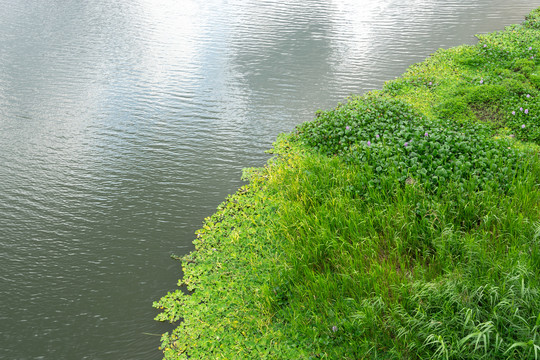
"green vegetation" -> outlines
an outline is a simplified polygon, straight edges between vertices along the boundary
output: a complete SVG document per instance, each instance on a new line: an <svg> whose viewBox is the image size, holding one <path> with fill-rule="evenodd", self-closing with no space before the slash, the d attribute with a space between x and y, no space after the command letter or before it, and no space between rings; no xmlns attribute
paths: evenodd
<svg viewBox="0 0 540 360"><path fill-rule="evenodd" d="M163 310L156 319L179 324L173 332L162 336L162 348L166 359L540 359L540 89L540 9L535 10L520 25L512 26L501 32L479 36L479 44L438 51L422 63L414 65L400 78L385 84L383 90L352 98L332 111L322 112L292 133L280 136L274 146L274 156L265 168L246 170L245 177L251 182L225 201L197 234L196 250L183 259L184 276L179 288L153 305Z"/></svg>

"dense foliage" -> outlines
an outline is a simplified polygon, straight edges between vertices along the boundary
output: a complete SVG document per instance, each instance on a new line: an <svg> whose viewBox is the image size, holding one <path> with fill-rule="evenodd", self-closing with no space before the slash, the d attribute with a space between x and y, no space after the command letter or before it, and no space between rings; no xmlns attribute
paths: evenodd
<svg viewBox="0 0 540 360"><path fill-rule="evenodd" d="M441 183L445 184L449 181L458 182L461 186L472 181L477 189L493 183L502 190L507 190L515 177L518 167L522 166L524 153L512 147L509 140L493 139L491 126L473 122L457 122L444 119L428 119L414 113L413 107L401 101L377 97L351 99L348 103L330 112L320 113L316 121L308 122L297 131L305 144L327 155L337 155L343 157L348 163L364 164L367 183L362 181L357 182L354 187L355 192L365 194L370 187L381 191L381 185L390 181L422 183L428 188L435 191Z"/></svg>
<svg viewBox="0 0 540 360"><path fill-rule="evenodd" d="M182 287L153 304L162 311L156 319L177 323L177 329L162 336L162 350L168 359L540 359L540 101L540 9L536 9L522 25L511 26L504 31L480 36L478 44L439 51L422 63L414 65L400 78L386 83L383 90L352 98L331 111L319 112L313 121L303 124L293 133L280 136L274 147L275 156L264 169L247 169L244 176L251 182L225 201L197 234L195 251L183 259Z"/></svg>

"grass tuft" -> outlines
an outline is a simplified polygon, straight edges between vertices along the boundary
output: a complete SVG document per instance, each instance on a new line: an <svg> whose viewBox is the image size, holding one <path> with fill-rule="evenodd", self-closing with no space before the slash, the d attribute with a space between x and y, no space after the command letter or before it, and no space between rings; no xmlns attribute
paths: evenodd
<svg viewBox="0 0 540 360"><path fill-rule="evenodd" d="M539 9L532 11L522 25L509 26L505 31L479 36L479 44L438 51L424 62L413 66L400 78L386 83L381 91L351 98L332 111L319 112L314 120L301 125L292 133L279 136L267 167L244 171L249 184L230 197L205 222L195 241L196 251L184 257L181 287L153 304L162 311L156 319L176 323L178 328L162 337L162 349L167 359L540 359L540 112Z"/></svg>

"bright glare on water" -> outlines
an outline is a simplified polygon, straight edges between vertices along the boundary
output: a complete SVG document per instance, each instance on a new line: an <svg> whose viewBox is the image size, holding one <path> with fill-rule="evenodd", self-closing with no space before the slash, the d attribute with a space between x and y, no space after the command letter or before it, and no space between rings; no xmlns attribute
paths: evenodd
<svg viewBox="0 0 540 360"><path fill-rule="evenodd" d="M0 359L160 359L159 335L173 327L155 322L151 303L175 288L181 265L170 259L170 253L181 255L192 250L193 233L227 195L241 186L241 168L263 165L268 157L265 153L279 133L291 131L297 124L311 119L318 108L331 108L350 94L376 89L438 49L476 41L473 34L504 29L505 25L521 22L527 13L540 5L540 0L318 0L296 1L270 0L134 0L130 1L26 0L0 0Z"/></svg>

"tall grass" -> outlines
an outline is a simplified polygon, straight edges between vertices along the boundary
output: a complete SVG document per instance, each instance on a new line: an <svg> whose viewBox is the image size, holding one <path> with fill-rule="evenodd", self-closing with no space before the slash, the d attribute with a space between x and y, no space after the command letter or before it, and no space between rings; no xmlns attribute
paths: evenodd
<svg viewBox="0 0 540 360"><path fill-rule="evenodd" d="M368 200L355 198L348 190L350 184L366 174L363 167L348 165L338 158L327 158L321 155L305 154L294 159L295 166L280 167L268 180L270 186L280 190L279 237L284 243L279 277L272 278L273 285L286 293L287 301L274 304L275 317L293 319L291 327L305 335L307 346L317 355L332 358L514 358L531 356L538 343L537 335L540 310L538 267L538 216L540 168L537 161L523 168L509 195L501 195L498 189L463 192L461 186L449 184L437 194L425 191L420 184L398 185L386 192L375 191Z"/></svg>
<svg viewBox="0 0 540 360"><path fill-rule="evenodd" d="M524 24L513 26L502 32L481 36L478 45L441 51L376 92L353 98L331 111L322 112L290 134L280 136L274 147L275 156L265 168L245 170L250 184L225 201L199 231L195 243L197 250L183 259L183 289L172 292L153 305L163 311L157 319L178 323L176 330L162 337L162 349L167 359L540 359L540 110L539 9L532 12Z"/></svg>

